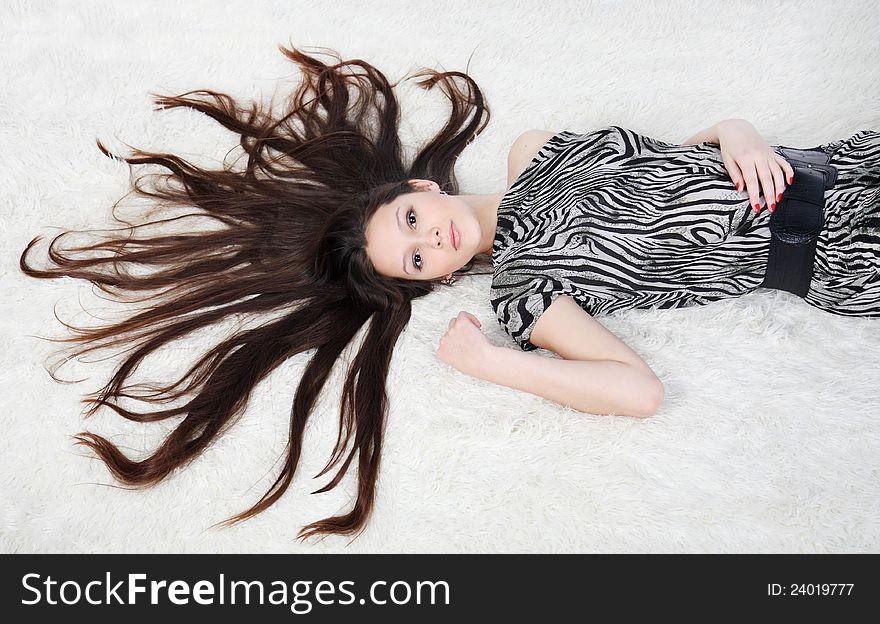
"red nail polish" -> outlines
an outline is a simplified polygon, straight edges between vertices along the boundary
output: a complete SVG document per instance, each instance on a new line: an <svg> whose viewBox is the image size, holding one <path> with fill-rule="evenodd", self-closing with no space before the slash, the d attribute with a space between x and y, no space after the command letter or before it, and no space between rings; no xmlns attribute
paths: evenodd
<svg viewBox="0 0 880 624"><path fill-rule="evenodd" d="M777 195L777 202L781 200L782 195L781 193Z"/></svg>
<svg viewBox="0 0 880 624"><path fill-rule="evenodd" d="M774 203L773 202L770 206L771 213L775 208L776 204Z"/></svg>
<svg viewBox="0 0 880 624"><path fill-rule="evenodd" d="M760 208L759 204L755 204L755 211L758 212L759 212Z"/></svg>
<svg viewBox="0 0 880 624"><path fill-rule="evenodd" d="M793 180L793 177L790 177L788 181L789 184L791 184Z"/></svg>

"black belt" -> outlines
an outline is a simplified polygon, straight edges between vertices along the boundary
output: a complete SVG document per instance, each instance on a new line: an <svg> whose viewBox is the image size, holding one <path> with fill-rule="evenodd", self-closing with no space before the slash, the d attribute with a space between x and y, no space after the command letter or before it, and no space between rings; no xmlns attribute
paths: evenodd
<svg viewBox="0 0 880 624"><path fill-rule="evenodd" d="M765 277L761 287L784 290L803 298L808 292L812 275L817 238L824 225L824 191L833 188L837 179L837 169L829 163L831 158L819 148L799 149L779 146L778 150L794 169L793 183L784 191L783 196L770 217L771 239L769 257Z"/></svg>

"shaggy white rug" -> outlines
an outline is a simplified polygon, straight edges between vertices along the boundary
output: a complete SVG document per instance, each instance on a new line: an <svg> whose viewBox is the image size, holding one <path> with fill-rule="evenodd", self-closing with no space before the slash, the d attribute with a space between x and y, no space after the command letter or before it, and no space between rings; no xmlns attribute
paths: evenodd
<svg viewBox="0 0 880 624"><path fill-rule="evenodd" d="M250 506L272 482L287 437L289 405L308 356L292 358L257 388L240 422L195 462L151 490L125 490L69 436L84 430L99 432L137 456L155 448L172 424L132 424L108 410L84 421L78 399L104 382L114 362L76 363L59 371L67 379L89 378L80 384L57 385L43 368L57 346L34 337L64 335L52 308L65 320L84 321L78 299L93 312L101 307L84 282L30 280L18 271L18 256L32 236L110 224L110 205L129 190L128 168L99 154L95 136L121 154L130 145L182 154L204 165L221 162L236 138L207 117L185 109L154 113L148 91L173 94L200 87L221 90L245 101L284 97L296 80L294 67L275 46L326 46L375 64L392 82L420 66L469 72L485 91L493 117L487 129L457 162L463 193L491 193L505 190L507 149L518 134L529 128L584 131L614 123L668 142L678 142L726 117L750 119L769 143L808 147L880 126L880 9L875 2L424 2L40 2L5 0L0 4L0 180L2 252L0 314L0 445L0 548L5 552L871 552L880 551L880 320L837 317L812 308L788 293L766 290L699 308L626 312L601 321L642 356L665 382L666 398L657 416L646 420L581 414L538 397L464 376L434 356L448 319L463 309L479 317L491 342L514 346L496 321L488 300L489 276L471 277L414 304L414 317L395 350L389 382L390 410L375 512L359 539L294 540L301 525L349 508L355 496L353 474L329 494L309 495L327 480L313 480L335 443L340 366L307 431L303 461L288 493L264 514L228 529L207 527ZM441 127L449 110L444 97L403 82L397 90L403 111L402 138L411 149ZM151 359L155 379L177 370L188 349L206 348L210 335Z"/></svg>

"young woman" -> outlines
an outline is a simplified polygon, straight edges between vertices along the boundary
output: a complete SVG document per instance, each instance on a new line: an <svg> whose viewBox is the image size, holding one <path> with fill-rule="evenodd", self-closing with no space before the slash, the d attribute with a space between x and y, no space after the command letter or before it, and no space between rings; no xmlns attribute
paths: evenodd
<svg viewBox="0 0 880 624"><path fill-rule="evenodd" d="M675 146L614 125L585 133L530 130L519 137L509 153L508 191L500 194L450 197L431 180L410 180L415 190L379 207L366 227L367 253L377 270L385 275L428 280L450 275L476 253L488 255L494 264L491 300L499 321L524 352L542 347L562 355L562 360L520 353L490 343L481 333L477 317L464 311L450 321L437 356L465 373L539 395L586 412L649 416L663 399L662 384L646 363L592 317L623 309L684 307L740 295L763 286L770 249L770 220L796 173L780 151L799 156L796 149L767 145L747 120L725 120ZM836 314L880 316L880 133L865 131L812 149L829 156L837 177L832 189L824 193L825 226L816 241L812 281L804 299L811 305Z"/></svg>
<svg viewBox="0 0 880 624"><path fill-rule="evenodd" d="M73 277L88 280L120 301L147 303L122 322L74 330L80 353L125 345L126 355L106 385L88 399L90 416L103 405L130 419L143 422L184 416L154 454L135 462L105 438L86 431L76 436L105 462L114 476L126 484L149 486L195 458L240 416L255 385L287 358L307 350L312 353L292 400L290 438L280 475L256 505L224 522L238 522L266 510L286 491L298 466L304 429L334 364L365 324L368 328L344 379L337 444L320 476L342 463L322 492L335 488L357 454L358 496L351 511L306 525L298 535L357 533L364 528L373 506L387 405L385 384L393 349L411 314L411 302L480 262L492 262L492 303L501 324L525 352L544 346L562 357L548 358L488 343L475 316L464 311L450 321L437 356L464 372L592 412L649 416L662 399L662 384L643 360L592 318L624 308L692 306L758 288L768 260L768 214L782 198L796 170L744 120L727 120L674 146L613 125L585 133L528 131L515 140L508 156L508 189L501 194L461 195L453 168L458 155L488 125L489 111L475 82L463 72L418 71L423 89L439 84L453 105L449 122L406 164L402 157L393 87L377 69L358 59L328 65L298 50L280 49L303 70L303 82L278 120L255 105L243 109L228 95L204 90L155 99L159 107L194 107L236 133L248 158L243 170L199 168L172 154L136 151L130 165L156 164L168 170L149 188L137 180L133 188L168 208L188 206L196 209L130 226L126 233L63 250L60 234L51 241L47 253L54 266L35 268L25 258L41 237L34 238L20 256L21 270L37 278ZM880 134L864 131L821 147L839 169L836 187L825 195L827 223L816 249L814 285L807 302L840 314L880 315L880 200ZM165 344L231 316L254 322L205 352L179 380L163 385L133 384L129 380L142 360ZM151 411L135 411L118 404L123 397L163 405Z"/></svg>

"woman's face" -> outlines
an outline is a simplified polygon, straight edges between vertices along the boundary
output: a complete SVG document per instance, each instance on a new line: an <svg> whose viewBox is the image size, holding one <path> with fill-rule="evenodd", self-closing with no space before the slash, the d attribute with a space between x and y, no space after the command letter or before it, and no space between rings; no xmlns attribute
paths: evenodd
<svg viewBox="0 0 880 624"><path fill-rule="evenodd" d="M376 271L386 276L417 280L438 280L450 275L470 261L479 251L481 236L480 224L472 207L456 196L441 194L436 182L413 179L411 183L424 190L401 195L391 202L380 205L369 220L365 232L367 242L366 253ZM452 227L455 233L453 241Z"/></svg>

